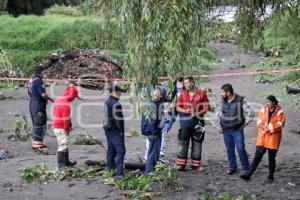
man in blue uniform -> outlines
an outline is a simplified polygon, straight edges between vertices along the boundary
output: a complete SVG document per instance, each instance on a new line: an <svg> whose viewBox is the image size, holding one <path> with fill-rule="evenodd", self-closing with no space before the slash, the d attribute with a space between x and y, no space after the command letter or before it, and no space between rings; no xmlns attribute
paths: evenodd
<svg viewBox="0 0 300 200"><path fill-rule="evenodd" d="M30 101L29 108L32 121L33 128L32 137L32 147L35 148L42 148L47 146L43 143L43 141L47 128L46 124L47 120L46 108L47 102L48 100L52 102L55 102L47 95L44 83L42 79L42 75L43 67L41 66L36 66L35 69L35 73L31 79L29 80L28 87L28 93L30 97Z"/></svg>
<svg viewBox="0 0 300 200"><path fill-rule="evenodd" d="M105 117L104 121L103 126L107 140L107 148L108 146L107 155L107 170L114 170L117 179L120 179L124 177L123 167L125 154L126 153L124 133L124 119L121 104L118 102L124 90L117 85L112 85L109 90L110 94L109 98L105 102Z"/></svg>

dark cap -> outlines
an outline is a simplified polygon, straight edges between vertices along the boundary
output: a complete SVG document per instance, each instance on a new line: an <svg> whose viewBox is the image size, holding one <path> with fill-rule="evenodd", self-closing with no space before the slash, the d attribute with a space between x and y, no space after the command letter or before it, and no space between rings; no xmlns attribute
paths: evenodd
<svg viewBox="0 0 300 200"><path fill-rule="evenodd" d="M36 65L34 68L35 75L36 74L41 74L44 69L43 66L39 65Z"/></svg>
<svg viewBox="0 0 300 200"><path fill-rule="evenodd" d="M115 92L119 92L117 91L124 93L127 91L123 89L118 86L119 85L114 84L109 87L109 91L110 93Z"/></svg>

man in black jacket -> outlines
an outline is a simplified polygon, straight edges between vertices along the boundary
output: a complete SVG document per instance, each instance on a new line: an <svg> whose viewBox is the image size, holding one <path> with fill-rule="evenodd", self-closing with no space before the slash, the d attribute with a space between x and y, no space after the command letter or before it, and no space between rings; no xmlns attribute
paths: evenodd
<svg viewBox="0 0 300 200"><path fill-rule="evenodd" d="M105 119L103 125L103 129L105 130L105 134L107 139L107 144L108 148L107 153L107 170L114 170L117 178L123 178L124 176L123 167L125 154L126 152L124 134L124 119L121 105L119 102L122 92L126 92L117 85L112 85L109 90L110 94L109 98L105 101Z"/></svg>

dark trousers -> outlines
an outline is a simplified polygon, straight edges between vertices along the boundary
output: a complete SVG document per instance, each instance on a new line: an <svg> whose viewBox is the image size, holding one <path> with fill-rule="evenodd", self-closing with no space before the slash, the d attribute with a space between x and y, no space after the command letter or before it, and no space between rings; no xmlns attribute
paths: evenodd
<svg viewBox="0 0 300 200"><path fill-rule="evenodd" d="M250 170L251 174L254 173L263 157L264 153L265 155L266 151L268 151L269 169L269 176L272 177L274 176L274 174L276 166L276 158L277 150L269 149L263 147L257 146L256 149L255 156L251 165Z"/></svg>
<svg viewBox="0 0 300 200"><path fill-rule="evenodd" d="M43 102L34 101L30 101L29 109L32 122L33 129L32 136L32 141L37 142L35 145L33 142L33 146L36 145L39 147L43 141L44 137L46 133L47 127L46 125L47 123L46 104Z"/></svg>
<svg viewBox="0 0 300 200"><path fill-rule="evenodd" d="M178 152L176 162L178 166L185 167L187 160L188 156L189 144L191 140L191 167L193 168L197 168L199 167L201 163L202 148L202 144L204 137L202 140L198 140L195 134L196 134L195 127L198 123L199 121L197 118L187 119L181 118L180 121L180 125L181 129L179 130L178 137ZM200 120L203 127L204 125L204 121Z"/></svg>
<svg viewBox="0 0 300 200"><path fill-rule="evenodd" d="M237 165L235 152L235 148L236 148L244 171L248 171L249 169L249 164L248 157L247 153L245 149L244 137L244 133L243 129L239 129L235 131L224 131L223 138L224 136L224 141L227 152L228 162L229 160L229 169L233 171L236 171L237 169Z"/></svg>
<svg viewBox="0 0 300 200"><path fill-rule="evenodd" d="M152 172L153 172L156 164L159 158L160 153L161 141L161 135L159 136L149 135L147 137L149 141L149 146L147 156L146 165L144 174L147 175Z"/></svg>
<svg viewBox="0 0 300 200"><path fill-rule="evenodd" d="M107 155L107 166L108 170L115 170L116 177L117 176L123 176L124 174L123 169L124 159L126 151L125 144L124 134L121 134L119 130L114 130L112 131L105 131L105 133L107 140L107 148L108 146Z"/></svg>

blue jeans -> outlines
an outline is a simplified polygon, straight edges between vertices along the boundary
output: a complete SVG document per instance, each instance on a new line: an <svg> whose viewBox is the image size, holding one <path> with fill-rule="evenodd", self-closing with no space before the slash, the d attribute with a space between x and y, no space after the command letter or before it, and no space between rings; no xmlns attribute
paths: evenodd
<svg viewBox="0 0 300 200"><path fill-rule="evenodd" d="M242 129L237 129L239 130L231 131L224 131L223 137L224 136L225 147L226 147L229 164L229 169L235 171L237 170L237 165L235 152L235 148L236 148L244 171L248 171L249 169L249 164L248 157L247 153L245 149L244 136L244 130Z"/></svg>
<svg viewBox="0 0 300 200"><path fill-rule="evenodd" d="M162 131L162 138L161 142L160 155L163 156L165 155L166 144L166 140L167 136L173 125L176 119L176 116L175 116L171 114L168 117L167 123L165 125Z"/></svg>
<svg viewBox="0 0 300 200"><path fill-rule="evenodd" d="M122 133L122 136L119 130L115 130L113 131L106 131L105 133L107 140L107 144L108 148L107 153L107 166L108 170L115 170L116 177L117 176L122 176L124 175L123 170L124 159L126 151L125 144L124 136Z"/></svg>
<svg viewBox="0 0 300 200"><path fill-rule="evenodd" d="M149 142L149 147L147 157L145 170L144 174L147 175L152 172L153 172L156 164L159 158L160 152L161 140L161 136L155 137L153 136L155 135L148 135L147 138Z"/></svg>

